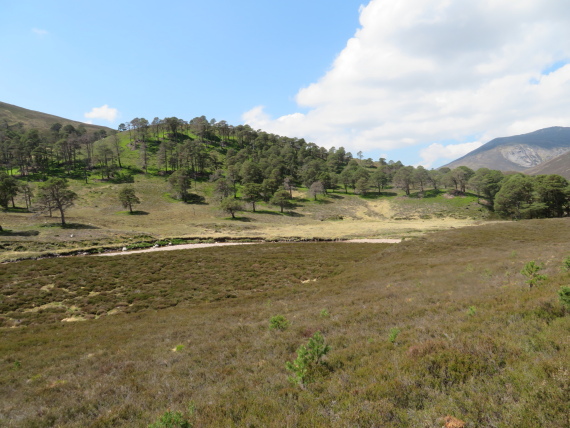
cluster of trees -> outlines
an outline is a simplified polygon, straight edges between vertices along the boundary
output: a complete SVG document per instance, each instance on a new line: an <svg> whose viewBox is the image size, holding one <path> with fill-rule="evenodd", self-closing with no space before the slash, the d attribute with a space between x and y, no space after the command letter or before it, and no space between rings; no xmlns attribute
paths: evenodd
<svg viewBox="0 0 570 428"><path fill-rule="evenodd" d="M106 130L101 130L89 132L81 124L77 128L70 124L63 126L59 123L54 123L48 130L28 129L21 123L9 126L5 121L0 128L0 167L7 171L17 169L22 177L37 174L50 175L55 168L63 168L64 172L70 174L74 171L91 165L96 157L94 151L95 142L107 136Z"/></svg>
<svg viewBox="0 0 570 428"><path fill-rule="evenodd" d="M61 220L61 224L65 227L65 211L72 206L77 198L77 194L69 189L69 183L65 178L53 177L44 182L38 184L35 195L29 183L20 181L5 173L0 173L0 205L4 210L8 210L10 203L15 209L15 197L21 193L29 210L33 198L35 206L39 211L48 212L51 218L53 212L59 212ZM0 232L2 227L0 225Z"/></svg>
<svg viewBox="0 0 570 428"><path fill-rule="evenodd" d="M456 192L474 191L492 209L503 215L518 218L570 215L568 205L568 182L560 176L529 177L520 174L508 175L484 168L474 171L466 167L433 170L405 165L398 161L363 159L360 151L355 158L342 147L327 149L301 139L285 137L253 129L247 125L232 126L225 122L200 116L187 121L175 117L155 118L150 122L141 117L119 125L120 134L107 135L105 131L87 132L83 126L77 127L55 123L48 131L26 130L21 124L0 128L0 169L7 171L0 176L0 206L7 210L17 194L21 194L29 209L34 193L28 182L18 181L12 174L29 181L34 175L41 180L64 176L88 178L88 173L99 173L102 179L132 182L132 172L137 170L135 166L124 161L125 137L128 136L127 148L138 152L138 171L167 177L173 197L189 202L196 196L190 193L193 181L208 180L212 183L215 195L225 210L233 215L237 208L236 199L249 203L255 212L257 202L263 201L280 207L281 211L292 206L293 190L299 186L307 187L310 197L315 199L337 188L363 195L374 191L380 195L389 185L402 189L407 196L415 189L420 196L427 189L451 189ZM57 210L63 212L59 205L47 196L42 182L38 188L35 200L38 206L48 211ZM135 194L123 194L121 201L132 213L132 205L138 203Z"/></svg>

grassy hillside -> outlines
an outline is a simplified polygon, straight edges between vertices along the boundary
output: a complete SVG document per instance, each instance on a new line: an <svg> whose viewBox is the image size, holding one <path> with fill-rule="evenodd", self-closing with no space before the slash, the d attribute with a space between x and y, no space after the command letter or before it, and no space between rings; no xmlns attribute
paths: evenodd
<svg viewBox="0 0 570 428"><path fill-rule="evenodd" d="M425 198L405 197L402 191L389 189L381 194L373 193L363 196L338 191L314 200L308 196L306 187L295 190L294 208L282 214L278 207L261 202L257 204L256 214L252 212L250 204L244 204L245 211L239 212L235 221L220 210L218 200L212 194L212 183L206 182L193 183L192 192L205 198L205 203L188 204L172 199L166 178L141 175L135 175L134 188L142 203L135 206L136 215L129 215L118 201L118 190L127 185L93 180L86 185L80 180L72 180L72 189L80 196L75 206L68 210L66 217L69 224L64 230L58 226L60 218L18 209L7 213L0 212L0 223L6 231L0 234L1 260L35 257L43 254L105 246L121 246L139 242L172 238L233 239L260 238L272 240L299 238L304 239L395 238L413 236L429 231L474 224L485 218L489 211L477 203L477 198L471 195L463 197L447 198L444 192L435 191L427 192Z"/></svg>
<svg viewBox="0 0 570 428"><path fill-rule="evenodd" d="M2 302L15 315L0 332L0 425L11 427L54 426L146 426L169 411L178 412L194 426L312 426L321 427L370 426L402 427L443 426L443 417L449 414L466 422L466 427L487 426L508 427L569 426L570 379L566 365L570 357L570 317L559 305L556 290L570 281L570 273L561 271L562 260L570 255L570 231L567 218L504 223L440 232L392 246L330 243L312 244L271 244L101 258L67 258L0 265ZM319 330L331 348L311 381L302 386L289 383L285 362L296 359L296 350ZM530 290L519 271L531 259L544 264L548 280ZM285 330L269 329L270 318L281 314L291 323ZM98 319L64 323L58 319L87 313L87 307Z"/></svg>
<svg viewBox="0 0 570 428"><path fill-rule="evenodd" d="M7 123L9 127L21 122L27 128L34 128L40 130L47 130L55 123L59 123L64 126L70 124L76 127L81 125L88 131L95 131L103 129L108 132L112 131L111 128L96 125L92 125L79 122L48 114L27 109L6 103L0 102L0 123Z"/></svg>

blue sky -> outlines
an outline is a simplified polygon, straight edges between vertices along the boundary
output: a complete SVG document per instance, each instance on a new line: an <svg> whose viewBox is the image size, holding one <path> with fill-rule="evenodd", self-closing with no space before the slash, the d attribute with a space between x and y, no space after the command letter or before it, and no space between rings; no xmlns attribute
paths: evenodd
<svg viewBox="0 0 570 428"><path fill-rule="evenodd" d="M441 165L462 155L494 137L517 134L549 126L570 126L568 110L570 100L570 46L570 6L556 0L465 2L459 0L285 1L180 1L148 2L60 0L0 0L0 101L60 116L113 127L137 117L147 118L175 116L188 120L200 114L237 125L246 122L256 129L306 139L324 146L343 146L354 153L362 149L366 157L399 159L408 164Z"/></svg>

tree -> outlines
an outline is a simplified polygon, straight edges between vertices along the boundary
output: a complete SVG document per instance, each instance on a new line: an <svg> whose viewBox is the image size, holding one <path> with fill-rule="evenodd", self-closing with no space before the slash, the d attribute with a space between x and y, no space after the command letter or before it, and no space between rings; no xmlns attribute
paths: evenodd
<svg viewBox="0 0 570 428"><path fill-rule="evenodd" d="M242 205L239 201L232 197L227 197L223 199L222 199L220 204L220 208L225 212L231 214L232 218L235 218L235 213L238 211L244 210Z"/></svg>
<svg viewBox="0 0 570 428"><path fill-rule="evenodd" d="M18 182L14 177L10 176L5 173L0 173L0 206L6 210L8 209L8 205L11 200L14 207L14 198L18 192Z"/></svg>
<svg viewBox="0 0 570 428"><path fill-rule="evenodd" d="M420 188L421 193L422 192L424 191L424 187L427 183L428 182L430 177L428 171L421 165L416 168L414 172L413 177L414 182L418 183Z"/></svg>
<svg viewBox="0 0 570 428"><path fill-rule="evenodd" d="M527 284L529 284L529 289L536 285L539 285L543 281L547 279L547 276L543 274L539 274L539 271L543 269L543 266L538 264L534 261L528 261L520 272L527 278Z"/></svg>
<svg viewBox="0 0 570 428"><path fill-rule="evenodd" d="M505 215L510 215L514 218L521 218L524 213L527 212L533 201L533 185L532 178L522 174L513 174L504 181L500 189L495 196L494 210Z"/></svg>
<svg viewBox="0 0 570 428"><path fill-rule="evenodd" d="M188 171L184 169L180 169L173 173L168 179L170 186L174 193L176 198L186 202L188 195L188 191L191 186L191 180L190 175Z"/></svg>
<svg viewBox="0 0 570 428"><path fill-rule="evenodd" d="M566 179L559 175L551 174L553 175L540 175L535 178L535 186L538 202L544 203L547 207L547 217L555 216L562 217L564 213L564 208L566 201L566 195L565 190L569 183Z"/></svg>
<svg viewBox="0 0 570 428"><path fill-rule="evenodd" d="M384 172L383 168L379 168L371 174L370 181L371 182L373 186L377 187L378 191L378 193L381 193L381 189L382 189L387 185L388 181L388 177L386 173Z"/></svg>
<svg viewBox="0 0 570 428"><path fill-rule="evenodd" d="M428 179L429 181L432 185L435 190L438 190L438 188L441 182L443 177L443 173L439 170L435 170L431 169L433 170L428 171Z"/></svg>
<svg viewBox="0 0 570 428"><path fill-rule="evenodd" d="M31 204L33 196L33 191L31 187L28 183L21 183L19 187L19 192L23 195L26 205L26 209L30 209Z"/></svg>
<svg viewBox="0 0 570 428"><path fill-rule="evenodd" d="M126 186L121 189L119 193L118 197L124 208L128 208L131 215L133 213L132 206L136 204L140 204L140 199L136 196L134 188L131 186Z"/></svg>
<svg viewBox="0 0 570 428"><path fill-rule="evenodd" d="M60 211L61 222L62 226L65 226L65 210L74 205L74 201L77 199L78 195L69 189L69 185L66 179L53 177L44 182L39 185L37 198L44 206L44 208L49 210L56 209Z"/></svg>
<svg viewBox="0 0 570 428"><path fill-rule="evenodd" d="M286 177L283 182L284 189L288 191L289 191L291 197L292 199L292 191L296 189L295 188L294 181L292 177Z"/></svg>
<svg viewBox="0 0 570 428"><path fill-rule="evenodd" d="M317 195L320 194L324 194L325 192L325 188L322 182L320 181L314 181L316 182L312 183L309 189L309 195L313 197L314 197L315 202L317 199Z"/></svg>
<svg viewBox="0 0 570 428"><path fill-rule="evenodd" d="M360 178L359 178L355 184L355 193L361 195L365 195L368 190L369 186L369 180L364 177Z"/></svg>
<svg viewBox="0 0 570 428"><path fill-rule="evenodd" d="M414 167L410 166L406 166L399 169L394 176L394 185L399 188L405 191L406 195L410 196L410 191L413 181L414 171Z"/></svg>
<svg viewBox="0 0 570 428"><path fill-rule="evenodd" d="M496 170L491 170L487 168L480 168L475 173L468 181L468 187L476 191L478 196L486 198L492 206L494 199L501 187L501 182L504 178L503 172Z"/></svg>
<svg viewBox="0 0 570 428"><path fill-rule="evenodd" d="M275 193L271 199L271 205L275 205L280 207L280 212L283 213L285 207L286 208L292 208L293 206L289 192L285 190L280 190L276 192Z"/></svg>
<svg viewBox="0 0 570 428"><path fill-rule="evenodd" d="M244 200L252 204L252 211L255 212L255 206L256 202L262 200L262 185L255 183L247 183L242 190L242 195Z"/></svg>

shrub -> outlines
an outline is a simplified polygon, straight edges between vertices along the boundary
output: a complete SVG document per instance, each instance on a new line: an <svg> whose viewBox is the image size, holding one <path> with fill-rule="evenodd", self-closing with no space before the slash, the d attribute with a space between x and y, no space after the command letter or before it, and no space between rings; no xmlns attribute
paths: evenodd
<svg viewBox="0 0 570 428"><path fill-rule="evenodd" d="M390 331L389 336L389 341L394 344L397 338L400 333L400 329L396 328L392 328Z"/></svg>
<svg viewBox="0 0 570 428"><path fill-rule="evenodd" d="M270 329L274 329L282 331L286 330L290 323L289 322L283 315L277 315L270 318Z"/></svg>
<svg viewBox="0 0 570 428"><path fill-rule="evenodd" d="M565 308L565 309L570 311L570 287L566 286L561 286L558 292L560 302Z"/></svg>
<svg viewBox="0 0 570 428"><path fill-rule="evenodd" d="M322 318L329 318L330 316L330 314L327 309L323 309L322 311L321 309L320 316Z"/></svg>
<svg viewBox="0 0 570 428"><path fill-rule="evenodd" d="M529 279L526 281L530 288L536 285L540 285L539 284L548 277L545 275L537 273L544 268L543 266L538 264L534 261L528 261L525 265L521 271L521 275L522 274Z"/></svg>
<svg viewBox="0 0 570 428"><path fill-rule="evenodd" d="M563 260L562 269L567 272L569 272L570 270L570 255Z"/></svg>
<svg viewBox="0 0 570 428"><path fill-rule="evenodd" d="M156 422L149 425L148 428L190 428L191 425L188 420L185 419L183 413L179 412L166 411Z"/></svg>
<svg viewBox="0 0 570 428"><path fill-rule="evenodd" d="M313 380L319 372L319 368L323 365L321 359L330 351L330 347L325 344L324 337L320 332L316 332L309 340L306 346L302 344L297 351L297 358L292 362L286 362L286 369L294 373L289 379L291 383L302 385Z"/></svg>

